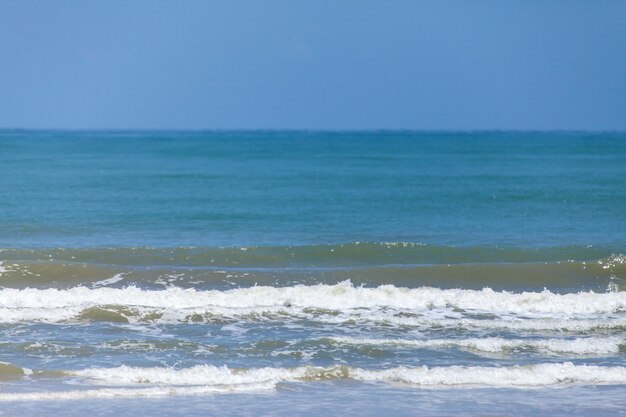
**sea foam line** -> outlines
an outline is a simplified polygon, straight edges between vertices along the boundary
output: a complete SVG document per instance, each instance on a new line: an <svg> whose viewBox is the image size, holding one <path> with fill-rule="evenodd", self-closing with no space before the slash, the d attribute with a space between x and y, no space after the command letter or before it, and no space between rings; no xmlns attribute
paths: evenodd
<svg viewBox="0 0 626 417"><path fill-rule="evenodd" d="M509 350L522 349L531 349L543 352L575 354L579 355L610 354L619 353L621 345L626 345L626 339L618 337L596 338L592 337L569 339L508 339L495 337L458 339L426 339L422 340L400 339L384 339L341 337L331 337L327 338L335 343L350 345L393 346L401 347L422 348L434 348L449 347L493 353L497 353Z"/></svg>
<svg viewBox="0 0 626 417"><path fill-rule="evenodd" d="M37 401L59 401L93 399L130 398L199 395L253 391L273 390L275 385L269 384L255 384L250 386L230 387L208 386L176 387L125 388L111 388L56 391L0 393L0 402Z"/></svg>
<svg viewBox="0 0 626 417"><path fill-rule="evenodd" d="M593 315L599 318L589 318L587 314L582 316L572 315L564 315L560 318L548 316L522 317L513 317L504 315L496 319L473 319L460 316L456 318L442 317L432 317L427 314L419 316L384 315L375 313L362 314L357 318L359 322L380 323L424 329L430 328L434 326L461 329L483 329L529 331L549 331L554 330L572 332L586 332L596 330L602 330L626 328L626 316L606 315ZM355 318L348 315L321 317L322 321L338 324L347 320L354 320Z"/></svg>

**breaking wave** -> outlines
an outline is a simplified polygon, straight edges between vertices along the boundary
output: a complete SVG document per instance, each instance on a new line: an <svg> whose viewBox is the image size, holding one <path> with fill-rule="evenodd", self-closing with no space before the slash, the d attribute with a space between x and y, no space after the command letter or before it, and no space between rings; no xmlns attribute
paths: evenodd
<svg viewBox="0 0 626 417"><path fill-rule="evenodd" d="M308 309L321 309L339 311L352 311L389 309L419 311L438 309L506 314L531 314L568 315L621 313L626 311L626 292L596 293L592 291L575 293L559 294L548 291L514 293L486 288L482 290L448 290L426 287L412 289L387 285L372 288L355 286L348 281L333 285L324 285L280 287L261 286L220 291L216 290L201 291L172 287L162 290L146 290L131 286L124 288L89 288L81 286L64 290L52 289L0 289L0 322L11 322L28 320L53 322L77 318L83 314L99 314L105 320L110 311L126 312L130 315L155 314L165 318L169 315L180 320L195 314L206 314L237 317L248 315L280 312L284 314L296 313Z"/></svg>
<svg viewBox="0 0 626 417"><path fill-rule="evenodd" d="M450 347L485 352L495 353L513 350L529 349L547 353L561 353L583 355L611 354L620 352L620 346L626 345L626 339L619 337L597 338L590 337L586 338L564 339L508 339L497 337L458 339L426 339L422 340L400 339L379 339L344 337L332 337L327 339L334 343L350 345L363 345L420 348L433 348Z"/></svg>
<svg viewBox="0 0 626 417"><path fill-rule="evenodd" d="M63 372L63 375L84 378L89 384L104 385L108 388L64 391L0 393L0 401L73 400L95 398L128 397L143 397L177 395L198 395L214 393L271 390L281 383L298 383L342 379L367 382L394 384L418 388L465 388L469 387L526 388L578 384L626 384L626 368L620 367L581 365L566 362L516 366L494 367L468 366L430 367L399 367L377 370L341 366L319 367L233 369L208 365L200 365L189 368L179 369L160 367L146 368L123 366L112 368L93 368Z"/></svg>

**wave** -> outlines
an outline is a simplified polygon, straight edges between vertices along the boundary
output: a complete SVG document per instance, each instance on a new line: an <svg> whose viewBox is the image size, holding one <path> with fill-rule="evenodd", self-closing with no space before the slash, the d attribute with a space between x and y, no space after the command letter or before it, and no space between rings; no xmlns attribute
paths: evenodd
<svg viewBox="0 0 626 417"><path fill-rule="evenodd" d="M13 250L0 253L0 286L11 288L68 288L81 285L93 287L134 285L145 288L164 288L173 286L198 289L280 285L285 286L297 284L333 284L347 280L359 285L381 285L390 284L409 287L430 286L444 288L480 289L486 287L498 290L539 290L546 288L556 291L589 290L603 291L609 288L614 291L626 290L626 255L613 255L593 260L559 260L538 250L539 256L532 257L532 250L519 250L523 253L530 252L525 261L515 257L490 257L458 259L442 263L442 259L406 257L399 259L379 259L373 254L365 260L345 254L333 255L327 261L297 260L290 264L290 256L284 262L277 257L247 257L248 250L236 249L235 256L219 260L216 256L204 254L197 259L178 247L172 254L163 249L141 250L125 249L79 250L65 250L57 252ZM20 256L26 259L6 260ZM332 247L324 250L334 254ZM448 248L454 252L462 249ZM266 250L277 248L255 248Z"/></svg>
<svg viewBox="0 0 626 417"><path fill-rule="evenodd" d="M90 379L92 383L115 385L146 384L189 385L216 385L221 386L304 381L316 381L342 379L351 379L365 381L400 382L424 386L441 385L445 386L466 385L493 386L538 386L577 382L598 383L626 383L626 367L607 367L584 365L576 365L568 362L560 364L542 364L519 366L500 367L458 366L430 368L426 366L414 368L404 366L382 370L370 370L345 366L321 367L310 366L294 368L264 368L241 370L205 365L201 365L178 370L170 368L141 368L124 366L113 368L95 368L68 372L69 375L78 376Z"/></svg>
<svg viewBox="0 0 626 417"><path fill-rule="evenodd" d="M146 368L123 366L111 368L93 368L62 372L61 375L84 378L90 384L103 385L108 388L49 392L34 392L0 393L0 401L69 400L95 398L161 396L170 395L198 395L211 393L252 391L274 389L281 383L302 383L340 379L402 385L406 387L425 388L459 388L482 387L505 388L527 388L579 384L626 384L626 367L579 365L566 362L501 367L460 366L440 367L399 367L377 370L341 366L321 367L233 369L208 365L201 365L180 369L161 367Z"/></svg>
<svg viewBox="0 0 626 417"><path fill-rule="evenodd" d="M23 368L4 362L0 362L0 381L5 381L14 379L18 379L24 376L32 374L32 370L27 368Z"/></svg>
<svg viewBox="0 0 626 417"><path fill-rule="evenodd" d="M450 349L460 350L487 357L507 357L512 358L520 354L537 358L548 356L555 357L605 357L619 355L622 351L626 351L626 341L624 337L608 336L569 338L505 338L501 337L437 338L375 338L340 336L327 336L313 339L292 339L288 341L264 340L231 346L213 340L209 343L202 343L180 340L113 340L90 346L84 345L78 346L65 342L34 342L0 343L0 347L6 354L11 353L15 355L40 355L49 358L67 357L84 358L97 355L137 354L167 352L185 353L197 357L217 357L227 351L234 356L261 357L274 359L278 357L334 357L336 361L344 357L371 351L369 347L395 352L425 350L444 352ZM20 368L0 365L0 380L24 376ZM417 356L430 355L426 351Z"/></svg>
<svg viewBox="0 0 626 417"><path fill-rule="evenodd" d="M495 337L460 339L430 339L420 340L398 339L379 339L344 337L331 337L326 339L333 343L349 345L357 345L388 346L418 348L431 348L450 347L483 352L497 353L514 350L530 349L541 352L554 353L562 353L580 355L614 354L620 352L620 346L626 345L626 339L618 337L596 338L556 339L507 339Z"/></svg>
<svg viewBox="0 0 626 417"><path fill-rule="evenodd" d="M222 291L216 290L200 291L175 287L162 290L146 290L131 286L124 288L89 288L81 286L64 290L52 289L0 289L0 321L5 322L36 320L53 322L75 318L85 313L100 315L103 319L112 314L116 316L120 313L130 316L149 315L180 320L193 315L239 317L247 315L271 313L292 314L314 309L339 311L382 310L388 309L418 311L427 311L435 309L503 314L527 314L569 315L622 313L626 311L626 292L596 293L592 291L575 293L559 294L548 291L514 293L486 288L482 290L447 290L429 287L409 288L385 285L372 288L355 286L348 281L333 285L320 284L311 286L272 287L260 286Z"/></svg>
<svg viewBox="0 0 626 417"><path fill-rule="evenodd" d="M334 267L388 265L423 265L493 263L523 263L579 261L591 261L610 257L616 251L607 247L575 246L524 248L488 246L441 246L407 242L355 242L351 243L292 246L208 247L176 247L172 248L124 247L18 249L10 248L0 250L0 258L7 262L18 261L48 261L52 260L75 263L127 266L177 266L200 267L207 266L269 268L296 267Z"/></svg>
<svg viewBox="0 0 626 417"><path fill-rule="evenodd" d="M601 318L592 319L583 317L569 316L561 318L545 317L513 317L507 316L494 319L474 319L462 317L452 319L443 317L432 318L427 316L415 317L410 317L399 315L375 316L369 315L366 319L373 323L378 322L400 326L422 328L432 327L441 328L494 330L537 331L551 331L584 333L594 330L604 331L626 329L626 317L605 315Z"/></svg>
<svg viewBox="0 0 626 417"><path fill-rule="evenodd" d="M626 290L626 268L605 268L602 260L592 263L575 262L555 263L443 265L404 266L375 266L363 268L344 268L298 269L290 268L281 270L204 268L144 268L126 269L96 265L74 264L56 262L40 263L0 263L0 285L10 288L68 288L81 285L94 288L110 286L119 287L134 285L145 288L165 288L173 286L198 289L217 288L281 285L286 286L297 284L334 284L347 280L359 285L383 285L388 284L409 287L429 286L443 288L481 289L487 287L498 290L539 290L546 288L556 291L589 290L603 291L609 288L614 291Z"/></svg>
<svg viewBox="0 0 626 417"><path fill-rule="evenodd" d="M273 390L275 385L269 384L252 384L254 385L235 387L204 386L186 387L162 387L140 388L116 388L88 389L64 391L30 392L0 393L0 402L41 401L66 401L92 399L129 398L145 398L171 396L179 396L202 395L239 392Z"/></svg>

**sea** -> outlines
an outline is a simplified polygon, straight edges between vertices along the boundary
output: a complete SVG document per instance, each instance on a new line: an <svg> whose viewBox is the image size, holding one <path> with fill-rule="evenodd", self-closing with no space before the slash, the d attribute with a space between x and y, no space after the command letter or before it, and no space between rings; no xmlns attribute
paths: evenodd
<svg viewBox="0 0 626 417"><path fill-rule="evenodd" d="M205 131L55 131L0 130L0 416L8 416L462 416L626 416L626 133L615 132Z"/></svg>

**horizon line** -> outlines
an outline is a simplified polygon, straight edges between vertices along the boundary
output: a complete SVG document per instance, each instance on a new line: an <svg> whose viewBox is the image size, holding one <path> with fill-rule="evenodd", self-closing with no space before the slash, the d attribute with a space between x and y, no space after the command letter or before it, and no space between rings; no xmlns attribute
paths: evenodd
<svg viewBox="0 0 626 417"><path fill-rule="evenodd" d="M12 127L0 127L0 133L15 132L36 132L41 133L45 132L74 133L187 133L361 133L365 134L380 133L447 133L451 134L468 133L587 133L591 134L626 133L626 129L506 129L481 128L467 129L422 129L400 128L377 128L373 129L361 128L357 129L295 128L34 128Z"/></svg>

